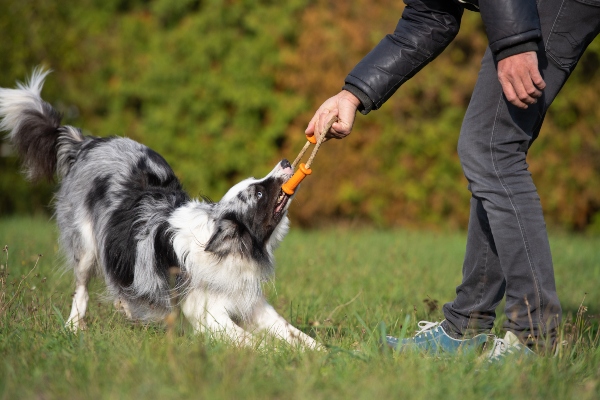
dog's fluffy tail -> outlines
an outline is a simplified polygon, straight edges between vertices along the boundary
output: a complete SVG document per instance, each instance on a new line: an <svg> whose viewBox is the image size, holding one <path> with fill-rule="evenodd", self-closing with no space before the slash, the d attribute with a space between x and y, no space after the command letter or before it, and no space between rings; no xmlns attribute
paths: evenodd
<svg viewBox="0 0 600 400"><path fill-rule="evenodd" d="M9 132L8 137L23 162L28 178L32 180L38 180L44 178L51 180L55 173L60 177L66 175L75 159L76 154L84 138L79 129L68 126L61 126L61 115L49 104L43 100L40 95L45 79L50 71L42 68L35 68L27 84L17 83L17 89L10 89L0 88L0 130Z"/></svg>

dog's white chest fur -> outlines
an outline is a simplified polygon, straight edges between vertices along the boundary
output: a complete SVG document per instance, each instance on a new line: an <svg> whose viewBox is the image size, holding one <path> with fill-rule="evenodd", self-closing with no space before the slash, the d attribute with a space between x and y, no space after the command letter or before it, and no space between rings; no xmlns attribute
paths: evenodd
<svg viewBox="0 0 600 400"><path fill-rule="evenodd" d="M189 288L202 288L206 293L193 295L199 303L188 307L196 308L201 304L207 304L211 301L216 301L232 315L238 319L245 320L249 319L254 308L262 296L262 282L270 277L271 269L263 266L250 259L246 259L236 252L224 258L219 258L212 253L205 251L206 244L208 243L215 228L215 222L203 210L202 204L193 202L175 211L169 221L175 233L173 243L174 250L181 258L183 263L188 266L190 280L188 284Z"/></svg>

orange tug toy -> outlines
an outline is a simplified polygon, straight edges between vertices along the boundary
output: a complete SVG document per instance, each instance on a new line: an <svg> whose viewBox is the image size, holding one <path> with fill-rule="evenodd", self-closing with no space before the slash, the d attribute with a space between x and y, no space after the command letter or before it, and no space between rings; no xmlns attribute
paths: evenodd
<svg viewBox="0 0 600 400"><path fill-rule="evenodd" d="M295 193L297 187L303 180L306 176L311 174L312 172L311 168L306 168L306 163L301 163L298 170L294 174L291 178L282 185L282 189L286 194L290 196Z"/></svg>
<svg viewBox="0 0 600 400"><path fill-rule="evenodd" d="M307 142L291 166L294 170L310 145L315 143L315 147L311 155L306 163L301 163L292 177L282 185L282 189L286 194L290 196L294 194L296 189L306 176L312 173L310 167L321 145L325 140L325 136L333 124L338 120L336 116L329 121L318 141L315 135L307 136Z"/></svg>

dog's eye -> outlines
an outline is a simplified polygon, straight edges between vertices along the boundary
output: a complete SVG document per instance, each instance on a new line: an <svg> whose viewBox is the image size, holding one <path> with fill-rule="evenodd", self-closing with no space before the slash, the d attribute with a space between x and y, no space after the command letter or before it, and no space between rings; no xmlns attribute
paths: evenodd
<svg viewBox="0 0 600 400"><path fill-rule="evenodd" d="M259 192L256 192L256 196L259 200L260 199L263 197L263 193L261 191L257 191Z"/></svg>

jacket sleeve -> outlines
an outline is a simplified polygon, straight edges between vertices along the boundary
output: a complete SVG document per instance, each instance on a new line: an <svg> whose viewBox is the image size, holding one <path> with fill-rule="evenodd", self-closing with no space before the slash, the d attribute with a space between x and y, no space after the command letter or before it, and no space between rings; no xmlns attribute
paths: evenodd
<svg viewBox="0 0 600 400"><path fill-rule="evenodd" d="M357 96L362 104L361 113L366 114L373 109L378 109L400 86L441 53L454 38L458 32L463 11L463 6L454 1L444 0L405 0L406 6L393 34L388 35L370 52L359 62L346 78L344 88Z"/></svg>
<svg viewBox="0 0 600 400"><path fill-rule="evenodd" d="M519 53L532 50L537 50L537 43L541 37L541 28L537 9L536 0L479 0L479 8L488 38L491 51L495 54L497 60Z"/></svg>

